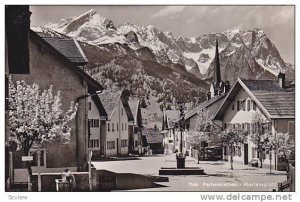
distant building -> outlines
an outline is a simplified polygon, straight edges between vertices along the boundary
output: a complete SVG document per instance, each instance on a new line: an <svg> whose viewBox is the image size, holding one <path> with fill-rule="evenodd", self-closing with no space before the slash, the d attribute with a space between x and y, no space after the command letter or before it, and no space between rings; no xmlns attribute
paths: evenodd
<svg viewBox="0 0 300 202"><path fill-rule="evenodd" d="M68 168L73 171L78 171L87 170L87 145L88 141L87 130L87 105L85 96L102 90L102 86L83 71L77 65L72 62L62 53L34 32L29 29L30 19L29 10L28 6L8 6L6 9L6 20L10 21L6 23L6 49L5 53L6 59L6 66L5 70L7 75L10 74L13 81L23 80L28 84L37 83L41 89L48 89L51 84L54 92L60 91L62 96L62 110L68 110L71 102L78 102L79 105L75 120L72 126L70 143L62 145L58 144L50 144L39 150L39 152L33 148L31 153L35 159L32 163L33 172L61 172L64 168ZM10 167L10 176L12 182L26 182L28 173L24 166L19 152L11 152L11 158L13 163ZM74 46L75 51L81 51L80 46ZM24 23L18 23L18 19L22 19ZM18 55L24 55L20 59ZM13 29L16 33L12 34Z"/></svg>
<svg viewBox="0 0 300 202"><path fill-rule="evenodd" d="M163 140L163 136L157 128L144 128L142 131L143 137L144 135L146 139L151 151L152 151L152 154L162 154L164 153Z"/></svg>
<svg viewBox="0 0 300 202"><path fill-rule="evenodd" d="M99 107L101 113L99 118L105 122L105 126L101 125L101 128L103 128L100 133L100 147L102 151L101 155L106 157L117 156L125 156L129 154L129 125L134 125L134 118L130 109L127 99L124 94L122 90L105 90L99 95L100 101L98 104L98 109ZM107 115L107 119L108 120L104 121L104 115ZM100 117L103 116L103 118Z"/></svg>
<svg viewBox="0 0 300 202"><path fill-rule="evenodd" d="M162 129L161 133L164 135L164 153L167 154L171 154L177 150L178 152L179 148L179 138L175 132L178 127L177 125L176 125L179 118L179 110L166 110L164 107L163 112L163 118Z"/></svg>
<svg viewBox="0 0 300 202"><path fill-rule="evenodd" d="M143 128L142 121L142 115L141 111L140 102L138 99L131 99L133 100L129 100L128 103L134 118L134 123L129 125L129 152L131 153L138 154L142 154L142 126Z"/></svg>
<svg viewBox="0 0 300 202"><path fill-rule="evenodd" d="M214 116L214 120L219 122L223 130L233 127L240 128L247 130L249 134L253 133L255 126L252 118L255 113L259 113L265 121L264 123L264 132L270 132L275 137L278 132L287 133L294 139L295 137L295 92L293 87L285 86L285 74L279 74L278 81L274 80L254 80L238 79L224 99L221 105ZM249 138L243 143L235 146L234 151L234 160L243 162L244 164L248 164L252 158L259 158L258 146L256 145ZM274 151L266 151L263 155L264 162L262 163L269 165L270 157L273 165L277 166L279 161L275 157ZM225 156L230 154L227 147L224 151Z"/></svg>

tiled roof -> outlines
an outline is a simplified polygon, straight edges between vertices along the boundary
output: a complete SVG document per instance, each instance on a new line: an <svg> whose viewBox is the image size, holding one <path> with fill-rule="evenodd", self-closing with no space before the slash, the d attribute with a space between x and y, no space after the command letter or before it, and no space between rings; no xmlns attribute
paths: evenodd
<svg viewBox="0 0 300 202"><path fill-rule="evenodd" d="M44 37L43 39L57 50L67 58L73 63L75 63L79 65L82 65L88 63L88 61L80 46L76 40L74 39L69 39L53 37Z"/></svg>
<svg viewBox="0 0 300 202"><path fill-rule="evenodd" d="M123 90L117 89L114 89L110 90L105 90L100 94L99 95L100 100L107 114L109 120L111 118L115 108L118 104L119 100L121 99L126 115L127 113L128 121L134 121L134 118L130 109L128 102L123 95Z"/></svg>
<svg viewBox="0 0 300 202"><path fill-rule="evenodd" d="M88 88L89 92L98 91L103 89L103 87L96 81L90 76L81 69L79 68L75 68L76 66L65 56L59 51L47 42L44 38L40 37L37 33L31 30L30 29L29 36L34 42L35 42L44 47L58 58L62 59L63 60L67 63L67 67L71 68L71 70L75 72L78 76L86 81L88 85Z"/></svg>
<svg viewBox="0 0 300 202"><path fill-rule="evenodd" d="M108 116L108 119L111 119L111 117L115 108L118 104L120 97L122 93L122 90L104 90L99 96L101 102Z"/></svg>
<svg viewBox="0 0 300 202"><path fill-rule="evenodd" d="M136 120L138 115L139 100L137 99L135 100L129 100L128 103L134 118L135 123L138 121Z"/></svg>
<svg viewBox="0 0 300 202"><path fill-rule="evenodd" d="M218 120L222 120L223 117L226 110L229 106L232 101L241 89L243 89L256 101L258 105L263 111L270 119L285 118L295 118L295 92L294 88L286 87L288 88L281 88L279 85L279 81L275 80L250 80L242 79L238 78L237 82L233 86L215 115L214 119Z"/></svg>
<svg viewBox="0 0 300 202"><path fill-rule="evenodd" d="M227 94L223 94L219 96L215 96L213 97L209 100L207 100L201 103L196 107L189 111L185 114L185 119L188 119L192 117L196 114L201 110L209 106L219 100L225 98L225 95Z"/></svg>
<svg viewBox="0 0 300 202"><path fill-rule="evenodd" d="M147 140L148 144L155 143L162 143L163 141L163 136L157 129L151 128L145 128L141 130L143 131L142 132L143 136L145 136Z"/></svg>
<svg viewBox="0 0 300 202"><path fill-rule="evenodd" d="M242 81L257 99L269 113L272 116L294 116L295 114L295 93L293 89L289 88L282 88L279 86L279 82L276 80L244 80L244 79L240 81Z"/></svg>

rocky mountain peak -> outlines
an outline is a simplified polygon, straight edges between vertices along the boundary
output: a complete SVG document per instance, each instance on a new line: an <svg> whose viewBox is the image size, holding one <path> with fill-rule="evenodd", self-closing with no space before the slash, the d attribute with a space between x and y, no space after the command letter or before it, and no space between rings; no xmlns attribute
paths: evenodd
<svg viewBox="0 0 300 202"><path fill-rule="evenodd" d="M156 60L159 64L170 67L176 66L182 68L200 78L205 79L210 78L212 69L210 69L214 61L215 53L215 43L217 39L219 43L220 61L227 61L226 64L230 64L235 70L231 70L228 65L226 72L236 71L236 68L243 69L256 69L253 75L258 74L263 75L261 71L267 71L276 77L278 71L285 72L291 72L291 65L285 63L276 47L267 36L263 30L257 28L245 31L240 29L232 29L221 32L207 33L201 34L197 37L185 38L181 36L176 36L171 32L162 31L151 25L140 26L130 23L126 23L117 27L114 26L113 22L98 14L93 9L79 16L71 18L65 18L56 24L52 24L48 27L62 33L64 33L79 40L100 46L110 44L120 44L125 45L135 51L136 51L137 57L150 58L142 56L144 53L148 55L150 50L151 59Z"/></svg>

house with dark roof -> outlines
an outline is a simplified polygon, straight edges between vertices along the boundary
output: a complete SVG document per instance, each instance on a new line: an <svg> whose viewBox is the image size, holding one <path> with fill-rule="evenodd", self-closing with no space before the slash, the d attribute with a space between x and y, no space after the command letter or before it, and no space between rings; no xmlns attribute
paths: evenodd
<svg viewBox="0 0 300 202"><path fill-rule="evenodd" d="M237 80L229 92L223 100L222 103L216 112L213 119L219 123L223 130L231 127L246 129L250 135L255 129L254 120L253 118L256 113L262 116L264 121L264 131L267 133L271 133L275 138L277 133L288 133L294 140L295 136L295 92L294 87L286 86L285 78L284 74L279 74L278 80L250 80L237 78ZM277 161L274 151L266 151L264 154L259 154L257 145L255 145L249 138L242 144L236 145L234 149L234 160L240 161L246 164L253 158L257 158L261 155L264 160L263 163L269 165L271 159L271 163L276 169ZM223 152L228 156L228 148Z"/></svg>
<svg viewBox="0 0 300 202"><path fill-rule="evenodd" d="M134 118L134 123L129 125L129 152L131 153L138 154L142 154L142 126L143 128L142 121L142 115L141 111L140 102L138 99L130 99L132 100L128 100L128 103Z"/></svg>
<svg viewBox="0 0 300 202"><path fill-rule="evenodd" d="M163 140L163 136L157 128L143 128L142 131L143 136L146 138L147 143L149 146L152 154L162 154L164 153Z"/></svg>
<svg viewBox="0 0 300 202"><path fill-rule="evenodd" d="M175 133L177 124L179 117L179 110L172 109L168 110L167 111L164 107L163 111L162 128L161 134L162 132L164 140L163 142L164 146L164 153L167 154L172 154L177 149L178 151L179 147L179 138L177 133Z"/></svg>
<svg viewBox="0 0 300 202"><path fill-rule="evenodd" d="M125 156L129 154L129 126L134 124L134 118L123 90L115 89L110 90L105 90L100 94L96 96L91 96L89 106L91 106L88 114L89 118L90 131L92 143L94 148L98 148L100 151L99 155L102 157Z"/></svg>
<svg viewBox="0 0 300 202"><path fill-rule="evenodd" d="M7 40L5 53L6 57L11 59L6 61L6 74L10 74L13 81L24 80L27 84L31 84L35 83L39 85L41 89L48 89L51 84L54 92L60 91L62 98L62 110L68 110L71 102L78 102L78 110L74 121L71 127L71 138L68 144L45 144L43 149L32 149L30 152L34 159L32 166L33 173L38 172L60 172L67 168L72 171L82 171L88 169L87 164L88 154L87 143L88 137L87 133L88 129L87 114L87 102L86 98L89 94L93 94L102 90L102 86L71 61L61 52L46 41L33 31L29 29L30 25L30 15L23 15L29 12L29 7L20 10L20 6L12 6L11 10L6 10L8 16L11 12L11 21L8 25L6 35ZM21 159L21 153L12 151L11 156L10 175L11 182L27 182L27 177L28 173ZM28 55L28 60L25 58L22 62L27 61L27 64L20 63L17 70L14 61L19 59L17 55L12 54L21 44L17 43L22 43L22 51L27 53L23 56ZM19 25L21 24L13 18L19 19L20 15L24 21L21 33ZM9 35L9 30L15 29L20 31L14 35ZM15 46L12 42L14 37L18 38L26 39L25 41L21 40L15 40ZM23 67L25 70L21 71ZM76 45L74 48L78 48Z"/></svg>

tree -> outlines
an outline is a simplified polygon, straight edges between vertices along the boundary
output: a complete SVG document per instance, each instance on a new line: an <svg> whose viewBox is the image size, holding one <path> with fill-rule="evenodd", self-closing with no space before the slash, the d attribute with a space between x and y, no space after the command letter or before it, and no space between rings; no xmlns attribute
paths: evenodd
<svg viewBox="0 0 300 202"><path fill-rule="evenodd" d="M247 135L246 131L242 129L236 128L230 128L226 129L220 133L219 137L221 140L224 146L228 146L230 151L230 160L231 168L233 171L233 147L238 144L240 143L244 143L245 140Z"/></svg>
<svg viewBox="0 0 300 202"><path fill-rule="evenodd" d="M271 132L269 129L269 125L264 118L260 113L256 112L257 113L253 114L251 121L253 126L252 129L253 129L251 134L250 135L250 139L258 148L257 152L258 152L257 156L259 157L260 163L260 168L262 168L263 154L263 148L266 147L270 147L270 143L269 140L271 137Z"/></svg>
<svg viewBox="0 0 300 202"><path fill-rule="evenodd" d="M188 140L194 148L198 150L198 164L200 158L201 148L203 148L205 143L208 143L214 138L217 131L217 129L213 123L212 121L212 117L210 116L209 115L209 111L199 111L197 114L196 125L195 129L188 132Z"/></svg>
<svg viewBox="0 0 300 202"><path fill-rule="evenodd" d="M294 141L290 139L290 137L289 133L277 133L275 136L270 138L270 142L275 153L280 161L284 161L286 162L290 159L295 159L295 146Z"/></svg>
<svg viewBox="0 0 300 202"><path fill-rule="evenodd" d="M8 100L9 112L9 141L17 143L17 150L21 151L23 155L28 156L33 145L42 145L47 142L57 142L65 144L70 140L71 130L70 123L75 117L77 109L77 104L72 103L68 111L64 112L62 108L61 100L62 98L59 91L53 96L52 85L48 90L41 91L38 84L28 85L23 81L17 81L15 85L12 81L10 76L9 81L9 96ZM26 161L29 177L29 182L32 183L32 170L30 161Z"/></svg>

